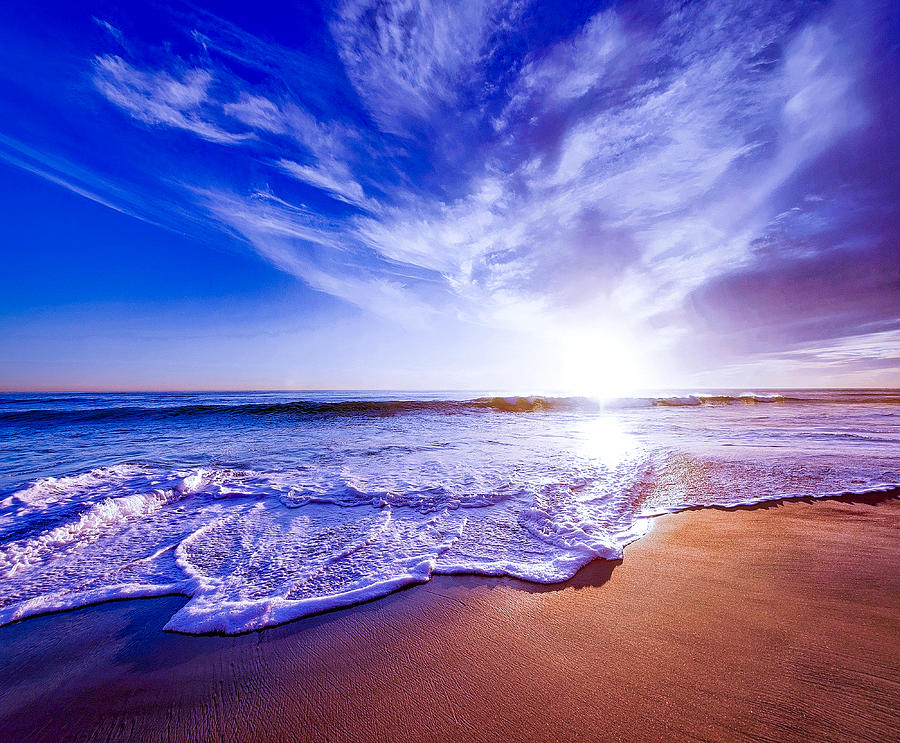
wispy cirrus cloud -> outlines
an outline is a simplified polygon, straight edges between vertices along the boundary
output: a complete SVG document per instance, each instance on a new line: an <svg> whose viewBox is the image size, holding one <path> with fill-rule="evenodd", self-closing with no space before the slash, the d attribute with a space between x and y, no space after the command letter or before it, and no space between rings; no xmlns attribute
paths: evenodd
<svg viewBox="0 0 900 743"><path fill-rule="evenodd" d="M355 181L346 165L337 160L331 160L314 166L302 165L294 161L284 159L280 159L277 164L287 173L297 179L315 187L327 191L339 199L353 205L364 206L366 198L361 186Z"/></svg>
<svg viewBox="0 0 900 743"><path fill-rule="evenodd" d="M453 107L463 93L484 81L483 60L492 52L492 44L518 13L520 4L506 0L485 0L481 2L446 3L439 0L403 0L387 3L377 3L366 0L349 0L339 4L331 28L343 64L358 94L382 130L404 136L422 120L429 118L442 107Z"/></svg>
<svg viewBox="0 0 900 743"><path fill-rule="evenodd" d="M80 196L110 209L147 222L154 223L136 201L134 194L116 185L109 180L64 158L41 152L13 138L0 134L0 159L70 191Z"/></svg>
<svg viewBox="0 0 900 743"><path fill-rule="evenodd" d="M504 136L485 155L489 171L472 182L468 193L452 201L412 200L374 216L354 219L359 235L384 255L439 271L460 295L468 296L482 313L499 296L505 308L511 294L555 306L568 320L581 314L593 322L597 312L648 322L677 310L694 290L734 266L754 259L752 245L779 207L772 196L822 151L865 122L864 104L852 93L856 71L844 62L853 52L836 38L828 22L809 25L799 33L787 34L788 20L731 15L709 6L692 16L672 14L651 37L644 28L633 29L613 10L601 11L579 32L525 63L511 87L508 106L494 126Z"/></svg>
<svg viewBox="0 0 900 743"><path fill-rule="evenodd" d="M839 0L829 4L626 2L599 9L567 27L540 35L541 7L525 2L464 3L351 0L323 13L330 40L319 56L263 38L201 11L178 18L195 53L160 51L143 58L100 53L93 58L92 83L108 102L162 138L164 129L191 134L229 163L204 180L191 172L175 172L185 204L313 288L392 319L450 314L469 322L554 333L560 328L613 328L624 337L687 357L703 355L695 337L711 339L724 360L784 353L890 332L898 320L896 183L879 170L879 153L898 151L890 104L897 70L885 72L883 30L890 7ZM835 296L826 304L814 302L826 286Z"/></svg>
<svg viewBox="0 0 900 743"><path fill-rule="evenodd" d="M312 287L379 315L406 324L419 325L436 312L435 295L427 302L409 289L400 278L402 271L392 271L389 266L383 266L381 271L373 271L370 261L364 261L358 253L360 246L349 242L336 223L304 207L291 204L269 193L258 192L246 197L223 191L198 191L197 198L209 212L248 242L266 259L282 270L302 280Z"/></svg>
<svg viewBox="0 0 900 743"><path fill-rule="evenodd" d="M186 69L181 74L158 71L139 70L115 55L103 55L95 59L94 83L104 96L136 119L146 123L182 129L212 142L234 144L250 138L250 133L228 131L214 122L210 106L210 87L214 76L205 69Z"/></svg>

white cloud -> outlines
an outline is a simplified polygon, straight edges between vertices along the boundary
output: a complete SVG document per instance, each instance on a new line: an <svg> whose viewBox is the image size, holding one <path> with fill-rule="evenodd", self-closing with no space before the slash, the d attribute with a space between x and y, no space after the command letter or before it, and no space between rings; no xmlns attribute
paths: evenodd
<svg viewBox="0 0 900 743"><path fill-rule="evenodd" d="M551 100L562 101L580 98L599 87L610 84L610 78L617 64L627 64L636 60L648 44L640 36L628 33L617 12L613 9L596 13L572 39L559 43L547 53L525 65L521 74L519 91L513 102L519 101L529 93L534 93Z"/></svg>
<svg viewBox="0 0 900 743"><path fill-rule="evenodd" d="M23 170L64 188L80 196L113 210L152 224L159 224L150 218L131 192L123 189L66 159L40 152L15 139L0 134L0 159Z"/></svg>
<svg viewBox="0 0 900 743"><path fill-rule="evenodd" d="M223 113L259 131L288 137L304 148L316 158L329 159L346 158L348 154L347 142L357 137L356 133L349 127L333 121L320 120L293 102L277 102L263 95L242 91L236 100L221 105Z"/></svg>
<svg viewBox="0 0 900 743"><path fill-rule="evenodd" d="M435 313L435 306L423 301L406 286L402 277L374 271L356 261L348 237L342 237L337 225L302 207L295 206L266 193L257 193L248 198L220 190L200 190L195 192L201 204L213 215L247 242L264 258L282 270L300 279L313 288L405 325L418 325Z"/></svg>
<svg viewBox="0 0 900 743"><path fill-rule="evenodd" d="M435 0L400 0L396 2L378 2L371 0L348 0L340 4L332 29L341 59L356 90L383 131L404 135L410 120L426 118L440 105L452 102L461 88L474 80L477 65L488 52L491 36L503 27L506 16L515 12L515 4L501 0L469 0L457 3L448 3Z"/></svg>
<svg viewBox="0 0 900 743"><path fill-rule="evenodd" d="M286 159L280 159L277 164L287 173L299 180L320 189L326 190L344 202L362 207L366 206L366 198L361 186L351 176L349 170L344 164L334 161L316 166L308 166Z"/></svg>
<svg viewBox="0 0 900 743"><path fill-rule="evenodd" d="M141 71L130 65L119 56L108 55L95 58L94 84L106 98L126 111L135 118L150 124L167 126L189 131L209 141L226 144L236 144L252 136L248 133L236 133L225 130L212 121L203 106L209 101L209 88L214 76L206 69L188 69L178 78L164 71L152 72Z"/></svg>
<svg viewBox="0 0 900 743"><path fill-rule="evenodd" d="M860 101L852 94L854 69L838 63L851 54L825 26L807 27L785 51L784 60L765 75L750 70L753 56L787 33L779 23L737 31L723 9L712 8L694 16L674 15L656 39L630 34L613 9L594 16L581 32L523 68L502 123L508 138L486 157L495 172L475 177L467 194L445 203L405 195L400 206L355 221L355 236L387 258L439 272L477 318L516 318L515 305L533 307L536 301L550 314L556 292L566 300L567 322L599 316L636 327L668 312L672 318L687 295L711 278L751 257L751 243L774 215L771 197L793 174L862 120ZM556 147L527 132L562 111L570 111ZM612 273L616 285L601 292L605 277L595 274L596 292L585 291L575 303L569 285L580 285L594 267ZM775 141L759 142L759 131L781 107L788 123ZM616 249L622 233L636 246L633 261L602 258ZM434 88L426 72L390 85ZM585 215L594 215L596 239L577 236ZM842 106L844 113L830 116L823 107ZM531 137L536 143L528 154L520 145ZM520 119L527 104L530 122ZM639 56L647 63L638 76Z"/></svg>
<svg viewBox="0 0 900 743"><path fill-rule="evenodd" d="M351 155L346 143L355 136L348 127L334 122L320 121L293 102L278 103L263 95L241 91L236 99L224 102L210 91L215 76L207 69L190 69L179 77L168 72L139 70L115 55L96 58L95 85L107 98L137 119L148 123L186 130L204 139L225 144L247 144L264 133L286 138L302 148L314 160L312 165L304 165L288 158L278 158L275 163L283 171L300 181L327 192L341 201L365 208L374 206L374 202L368 202L361 186L354 178L346 161ZM253 130L235 133L225 126L229 118Z"/></svg>
<svg viewBox="0 0 900 743"><path fill-rule="evenodd" d="M482 108L476 90L506 22L516 11L509 2L359 2L343 2L330 26L348 78L381 131L401 135L401 142L341 120L339 110L324 118L283 89L253 85L206 70L141 71L115 56L97 58L95 84L104 95L140 121L183 129L211 141L267 147L252 153L256 160L365 212L334 221L265 193L241 196L252 189L239 186L197 192L212 218L240 235L264 258L319 290L387 316L425 315L452 294L454 311L471 320L516 327L611 323L637 335L665 316L667 344L690 332L678 313L687 296L710 279L753 259L752 243L781 210L774 195L809 163L865 120L851 47L827 16L793 31L788 11L712 3L675 7L653 32L613 8L596 14L566 40L527 56L493 109ZM424 120L461 153L472 153L471 178L438 198L402 171ZM469 118L485 117L501 139L470 141L472 129L443 127L436 114L466 101ZM404 188L374 181L371 154L405 177ZM240 61L266 70L260 47L242 36ZM415 286L428 280L429 293Z"/></svg>
<svg viewBox="0 0 900 743"><path fill-rule="evenodd" d="M287 133L287 126L284 115L278 105L264 96L251 94L243 92L238 100L223 105L223 110L225 114L232 117L253 128L260 130L278 134Z"/></svg>
<svg viewBox="0 0 900 743"><path fill-rule="evenodd" d="M94 22L100 27L104 29L111 37L121 44L124 44L124 37L121 31L116 27L107 21L96 17L93 17Z"/></svg>

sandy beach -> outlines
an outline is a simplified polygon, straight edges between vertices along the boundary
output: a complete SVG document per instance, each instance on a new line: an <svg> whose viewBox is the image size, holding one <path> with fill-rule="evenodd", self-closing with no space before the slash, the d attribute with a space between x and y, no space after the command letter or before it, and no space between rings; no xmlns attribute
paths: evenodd
<svg viewBox="0 0 900 743"><path fill-rule="evenodd" d="M0 3L0 235L0 743L900 743L900 168L900 0L583 0L315 0L268 2L32 0Z"/></svg>
<svg viewBox="0 0 900 743"><path fill-rule="evenodd" d="M779 503L735 510L704 509L656 518L650 535L628 547L621 563L594 562L565 584L539 586L509 579L441 577L367 604L236 637L165 634L160 628L185 599L174 597L116 602L28 620L0 629L0 739L7 741L164 741L579 740L589 741L728 740L777 741L888 741L900 738L900 504L895 497Z"/></svg>

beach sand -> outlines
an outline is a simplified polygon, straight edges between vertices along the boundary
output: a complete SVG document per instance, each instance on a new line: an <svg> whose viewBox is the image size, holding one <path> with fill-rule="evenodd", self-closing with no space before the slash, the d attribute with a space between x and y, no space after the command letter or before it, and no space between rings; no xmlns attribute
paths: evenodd
<svg viewBox="0 0 900 743"><path fill-rule="evenodd" d="M270 741L498 741L503 740L582 741L881 741L900 740L900 500L864 499L774 504L731 511L706 509L659 517L647 537L629 546L621 563L594 562L565 584L543 587L507 579L443 576L368 604L237 637L189 637L160 631L184 599L179 597L124 601L28 620L0 629L0 740Z"/></svg>

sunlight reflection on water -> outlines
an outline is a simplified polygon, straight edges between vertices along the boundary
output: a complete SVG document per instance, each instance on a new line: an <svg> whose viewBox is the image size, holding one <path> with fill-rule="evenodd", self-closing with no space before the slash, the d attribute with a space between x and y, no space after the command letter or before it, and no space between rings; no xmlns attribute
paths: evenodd
<svg viewBox="0 0 900 743"><path fill-rule="evenodd" d="M605 467L612 469L621 464L627 459L641 453L645 448L636 437L626 432L620 421L613 417L604 415L582 421L578 424L579 444L577 448L577 453L584 457L601 462Z"/></svg>

